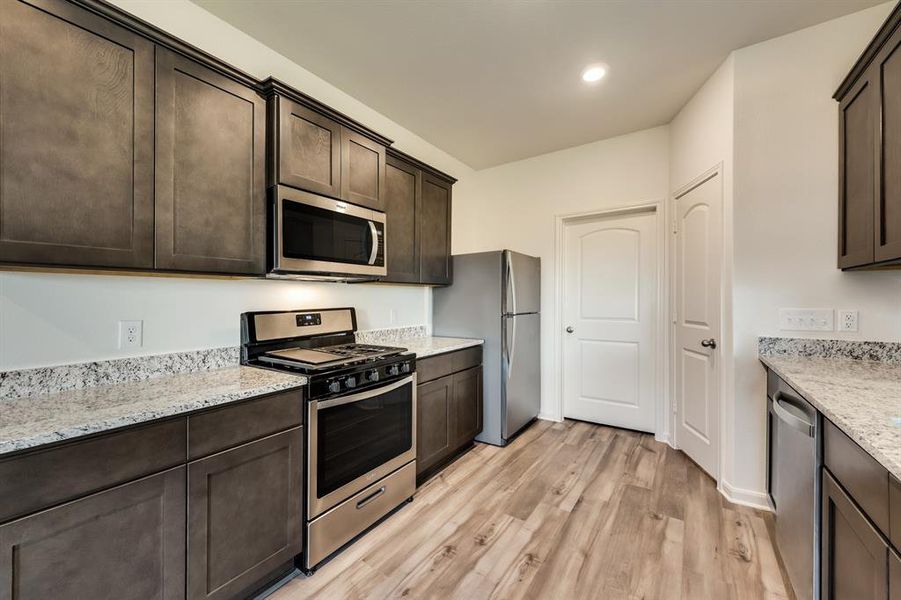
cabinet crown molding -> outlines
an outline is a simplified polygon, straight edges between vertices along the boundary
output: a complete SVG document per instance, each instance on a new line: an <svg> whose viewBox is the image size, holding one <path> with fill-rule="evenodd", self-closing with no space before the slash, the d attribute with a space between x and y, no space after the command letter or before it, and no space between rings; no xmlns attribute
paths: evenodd
<svg viewBox="0 0 901 600"><path fill-rule="evenodd" d="M897 28L901 26L901 2L899 2L887 18L874 37L856 61L833 95L833 99L841 101L861 75L868 67L883 46L889 39Z"/></svg>

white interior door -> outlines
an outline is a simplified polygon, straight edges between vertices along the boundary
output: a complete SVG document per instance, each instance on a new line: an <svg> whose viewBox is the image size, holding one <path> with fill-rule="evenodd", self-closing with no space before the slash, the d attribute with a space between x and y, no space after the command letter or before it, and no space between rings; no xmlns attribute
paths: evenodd
<svg viewBox="0 0 901 600"><path fill-rule="evenodd" d="M678 196L675 201L676 221L675 284L675 385L676 417L675 435L677 445L699 465L716 479L718 470L720 394L719 384L720 366L718 345L720 341L722 235L722 175L718 170L714 175Z"/></svg>
<svg viewBox="0 0 901 600"><path fill-rule="evenodd" d="M564 417L651 432L655 431L655 374L658 267L656 211L574 221L564 228L563 367Z"/></svg>

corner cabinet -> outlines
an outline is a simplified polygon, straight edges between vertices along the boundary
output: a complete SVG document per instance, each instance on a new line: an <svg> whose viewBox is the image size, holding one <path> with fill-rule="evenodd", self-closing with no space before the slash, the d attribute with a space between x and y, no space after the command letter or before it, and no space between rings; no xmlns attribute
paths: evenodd
<svg viewBox="0 0 901 600"><path fill-rule="evenodd" d="M843 82L834 96L839 103L839 165L838 266L843 269L875 268L901 266L901 5L898 5Z"/></svg>
<svg viewBox="0 0 901 600"><path fill-rule="evenodd" d="M66 266L95 266L148 269L153 267L154 43L77 5L61 0L5 0L0 3L0 129L0 262Z"/></svg>
<svg viewBox="0 0 901 600"><path fill-rule="evenodd" d="M174 52L158 48L156 59L156 108L155 267L165 270L263 275L266 269L265 146L265 101L255 91Z"/></svg>
<svg viewBox="0 0 901 600"><path fill-rule="evenodd" d="M432 285L448 285L452 284L451 248L452 186L456 180L396 150L388 149L386 205L388 240L388 275L382 281L398 283L416 283Z"/></svg>

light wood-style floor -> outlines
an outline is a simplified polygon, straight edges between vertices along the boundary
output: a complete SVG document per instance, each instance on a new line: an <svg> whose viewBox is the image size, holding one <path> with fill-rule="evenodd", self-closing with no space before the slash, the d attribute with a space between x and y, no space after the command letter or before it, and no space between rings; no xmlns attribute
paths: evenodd
<svg viewBox="0 0 901 600"><path fill-rule="evenodd" d="M791 598L770 539L769 514L730 504L716 491L714 482L682 453L656 441L649 435L573 421L555 424L540 420L505 449L481 444L419 489L414 500L309 578L295 578L271 597L279 600L367 598L555 599L695 599Z"/></svg>

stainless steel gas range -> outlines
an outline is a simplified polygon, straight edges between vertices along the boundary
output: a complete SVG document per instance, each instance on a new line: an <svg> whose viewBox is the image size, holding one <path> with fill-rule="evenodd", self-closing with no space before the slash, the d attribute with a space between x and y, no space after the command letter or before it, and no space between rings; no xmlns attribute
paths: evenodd
<svg viewBox="0 0 901 600"><path fill-rule="evenodd" d="M309 574L324 560L411 497L415 491L416 427L416 388L415 355L400 348L355 343L356 319L354 308L243 313L242 318L242 364L301 373L309 378L306 411L306 452L304 553L301 567Z"/></svg>

